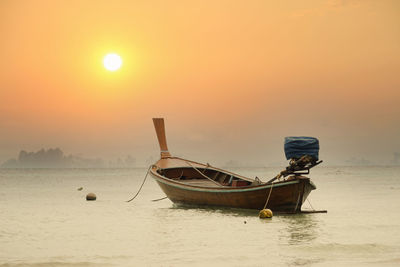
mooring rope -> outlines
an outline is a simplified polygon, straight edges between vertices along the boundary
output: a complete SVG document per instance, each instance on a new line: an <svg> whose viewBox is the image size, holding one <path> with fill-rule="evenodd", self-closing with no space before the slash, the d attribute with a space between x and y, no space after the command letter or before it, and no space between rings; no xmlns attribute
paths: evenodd
<svg viewBox="0 0 400 267"><path fill-rule="evenodd" d="M307 199L307 200L309 204L313 211L315 211L315 210L312 205L308 198Z"/></svg>
<svg viewBox="0 0 400 267"><path fill-rule="evenodd" d="M212 179L204 174L194 166L187 161L185 161L186 163L194 169L201 175L207 179L221 187L225 187L224 186L217 182Z"/></svg>
<svg viewBox="0 0 400 267"><path fill-rule="evenodd" d="M271 186L267 199L263 209L265 209L269 201L271 194L273 186L273 184L271 184Z"/></svg>
<svg viewBox="0 0 400 267"><path fill-rule="evenodd" d="M294 213L296 213L298 205L300 200L301 192L299 191L298 197L294 211Z"/></svg>
<svg viewBox="0 0 400 267"><path fill-rule="evenodd" d="M147 171L143 181L139 189L135 195L136 196L134 196L130 199L125 202L129 202L135 199L139 194L146 180L151 168L154 165L150 165Z"/></svg>
<svg viewBox="0 0 400 267"><path fill-rule="evenodd" d="M163 198L151 200L154 202L163 200L169 198L167 197L163 197Z"/></svg>

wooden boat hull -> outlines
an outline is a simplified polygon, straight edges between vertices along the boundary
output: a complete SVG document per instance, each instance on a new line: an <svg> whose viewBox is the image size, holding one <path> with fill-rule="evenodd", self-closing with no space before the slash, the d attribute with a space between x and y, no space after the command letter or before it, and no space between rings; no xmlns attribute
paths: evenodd
<svg viewBox="0 0 400 267"><path fill-rule="evenodd" d="M311 191L315 189L315 185L311 182L309 178L301 177L287 181L240 188L225 188L206 187L192 186L171 180L159 175L153 168L150 173L170 200L175 203L181 204L215 206L250 209L262 209L266 202L268 196L271 190L270 198L266 207L277 212L297 212L301 211L301 207L304 202Z"/></svg>
<svg viewBox="0 0 400 267"><path fill-rule="evenodd" d="M301 207L311 190L316 189L315 185L311 182L309 178L297 175L292 176L283 181L263 183L258 179L253 179L211 166L210 164L204 164L177 157L173 157L168 150L165 133L164 119L160 118L154 118L153 121L160 147L161 159L151 166L149 172L159 185L169 199L175 203L194 205L214 206L251 209L263 209L266 203L268 208L275 212L284 212L295 213L301 211Z"/></svg>

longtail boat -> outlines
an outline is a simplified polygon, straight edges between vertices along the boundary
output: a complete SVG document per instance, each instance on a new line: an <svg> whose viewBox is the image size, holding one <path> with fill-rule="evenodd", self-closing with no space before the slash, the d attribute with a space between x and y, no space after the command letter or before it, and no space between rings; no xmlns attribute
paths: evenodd
<svg viewBox="0 0 400 267"><path fill-rule="evenodd" d="M317 165L323 161L317 161L311 157L306 155L296 159L291 160L291 165L281 172L275 177L266 183L257 178L253 179L225 170L210 165L172 156L168 150L165 132L164 118L152 118L155 128L161 152L161 158L154 164L150 167L149 172L169 199L176 204L215 206L250 209L259 209L267 208L277 212L296 213L301 212L302 205L306 200L311 191L317 188L311 180L302 174L309 174L309 169Z"/></svg>

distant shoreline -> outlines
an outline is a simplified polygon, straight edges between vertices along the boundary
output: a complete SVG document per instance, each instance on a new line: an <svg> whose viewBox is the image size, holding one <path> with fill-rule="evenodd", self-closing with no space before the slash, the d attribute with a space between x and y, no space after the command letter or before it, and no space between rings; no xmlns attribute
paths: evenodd
<svg viewBox="0 0 400 267"><path fill-rule="evenodd" d="M0 167L0 170L74 170L74 169L78 170L103 169L107 170L120 169L145 169L150 166L136 166L134 167ZM317 167L319 168L337 168L358 167L372 168L375 167L400 167L400 165L381 165L377 164L375 165L325 165ZM273 165L268 166L222 166L223 168L238 169L253 169L274 168L285 168L286 165L279 166ZM220 167L219 165L214 167Z"/></svg>

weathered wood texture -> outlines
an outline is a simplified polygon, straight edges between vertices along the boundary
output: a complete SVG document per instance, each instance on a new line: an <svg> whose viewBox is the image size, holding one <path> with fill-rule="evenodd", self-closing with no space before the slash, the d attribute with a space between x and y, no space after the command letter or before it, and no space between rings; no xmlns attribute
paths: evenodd
<svg viewBox="0 0 400 267"><path fill-rule="evenodd" d="M153 122L156 132L158 140L160 146L161 154L161 158L166 158L171 156L168 150L165 131L164 119L162 118L153 118Z"/></svg>
<svg viewBox="0 0 400 267"><path fill-rule="evenodd" d="M161 176L154 167L150 173L170 200L176 203L190 204L195 205L220 206L251 209L262 209L264 206L272 185L266 185L234 187L229 186L219 187L215 185L211 185L212 182L201 179L185 180L174 180ZM308 178L301 177L290 180L290 181L274 183L269 201L267 207L273 211L296 212L301 210L301 205L303 204L311 190L315 189Z"/></svg>

